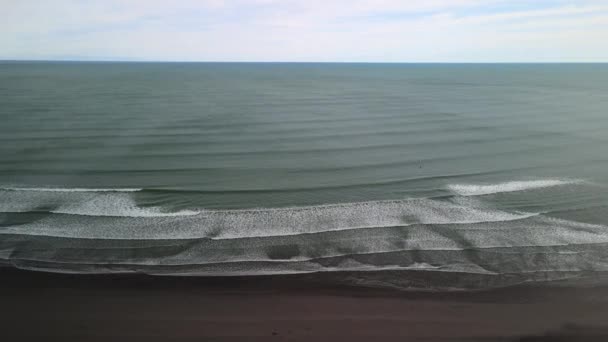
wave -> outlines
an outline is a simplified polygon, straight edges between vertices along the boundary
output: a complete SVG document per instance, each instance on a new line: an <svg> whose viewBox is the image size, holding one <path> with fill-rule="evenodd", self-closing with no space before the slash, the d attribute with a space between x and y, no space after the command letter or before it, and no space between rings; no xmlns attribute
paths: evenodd
<svg viewBox="0 0 608 342"><path fill-rule="evenodd" d="M230 239L252 237L286 236L345 230L408 226L418 224L430 225L453 224L469 224L485 222L498 222L518 220L537 215L533 213L512 213L494 210L477 208L446 202L427 199L408 199L406 200L378 201L286 208L243 210L224 210L203 212L208 225L215 228L209 237L216 239Z"/></svg>
<svg viewBox="0 0 608 342"><path fill-rule="evenodd" d="M142 191L142 188L54 188L50 187L46 188L40 188L18 187L0 187L0 190L7 191L21 191L44 192L135 192Z"/></svg>
<svg viewBox="0 0 608 342"><path fill-rule="evenodd" d="M608 271L608 264L605 260L606 238L604 243L595 243L591 245L563 246L515 246L507 248L499 248L459 250L413 250L319 257L307 260L208 260L202 255L198 255L195 247L190 255L175 264L173 257L160 256L145 258L146 253L139 250L137 258L133 258L115 259L122 254L117 252L112 256L104 256L98 252L94 256L89 253L80 255L80 259L68 259L69 251L60 249L59 254L51 256L40 250L30 251L21 250L8 259L13 266L24 267L36 265L46 267L47 271L61 271L70 269L81 272L87 269L100 273L133 272L156 274L171 274L217 276L275 274L325 272L403 270L432 271L451 273L484 274L503 274L522 275L539 272L569 272ZM78 241L72 241L70 249L78 245Z"/></svg>
<svg viewBox="0 0 608 342"><path fill-rule="evenodd" d="M473 207L471 203L462 204L426 199L414 199L364 202L303 207L226 210L183 211L172 213L163 212L159 207L144 208L136 206L134 200L126 194L80 194L76 196L29 196L25 193L9 196L0 193L0 211L15 212L47 211L54 213L92 216L87 220L77 217L47 217L29 224L11 228L26 234L106 239L176 239L195 238L228 239L295 235L344 230L402 226L417 224L468 224L486 222L514 221L537 215L536 213L520 213Z"/></svg>
<svg viewBox="0 0 608 342"><path fill-rule="evenodd" d="M157 207L141 207L136 205L133 199L129 198L110 196L98 196L83 203L65 204L56 209L50 210L51 213L87 216L133 217L173 217L197 215L201 211L188 210L184 210L173 212L166 212Z"/></svg>
<svg viewBox="0 0 608 342"><path fill-rule="evenodd" d="M0 191L0 212L45 212L86 216L142 217L165 217L197 215L199 211L187 210L175 212L167 212L158 207L139 207L131 194L142 190L138 189L90 189L78 188L67 189L45 188L26 188L21 191L18 187L8 191Z"/></svg>
<svg viewBox="0 0 608 342"><path fill-rule="evenodd" d="M272 227L275 223L284 227L294 227L289 234L296 234L328 230L409 225L418 223L431 224L466 223L508 221L533 216L539 213L510 212L486 209L478 202L464 201L467 197L471 196L528 190L570 184L581 183L581 180L555 179L528 181L514 181L492 184L451 184L446 187L459 196L452 197L450 202L431 198L318 205L305 207L245 209L239 210L215 210L195 209L172 211L159 207L138 205L134 194L138 192L175 192L175 190L132 188L64 188L42 187L0 187L0 212L44 212L88 216L132 217L173 217L202 215L206 221L203 226L224 226L233 225L236 229L218 229L222 231L239 230L247 230L243 227L248 224L250 231L273 231ZM210 191L186 190L185 192L203 193L216 192L221 193L227 191ZM305 228L314 226L320 227L316 229ZM244 236L238 233L236 237Z"/></svg>
<svg viewBox="0 0 608 342"><path fill-rule="evenodd" d="M574 277L587 272L608 272L608 227L549 217L533 212L511 212L488 207L481 197L449 196L439 199L411 199L318 205L302 207L167 212L162 207L139 207L134 192L46 191L0 191L0 210L5 212L0 219L0 264L19 268L68 273L116 273L133 272L160 275L216 276L244 276L268 274L308 274L312 277L338 277L344 273L345 280L371 284L386 282L400 287L455 286L502 286L516 282L556 280L567 274ZM410 275L419 275L419 281L412 282Z"/></svg>
<svg viewBox="0 0 608 342"><path fill-rule="evenodd" d="M543 180L521 181L514 181L491 184L451 184L446 187L451 191L462 196L473 196L493 194L509 192L523 191L565 185L582 183L582 180L552 179L547 179Z"/></svg>
<svg viewBox="0 0 608 342"><path fill-rule="evenodd" d="M605 250L608 243L608 236L600 232L606 227L587 228L586 232L579 232L572 235L572 229L581 229L578 225L564 222L557 230L573 237L569 242L550 236L556 231L546 222L536 221L544 238L529 237L530 232L518 224L506 232L486 232L479 230L475 233L464 231L458 233L458 228L453 227L452 239L447 239L428 227L421 227L400 231L408 233L406 240L402 235L401 243L397 243L398 229L385 230L379 234L375 232L348 232L340 238L335 234L303 239L299 237L241 241L237 242L212 240L175 241L170 245L156 243L152 241L139 241L127 244L114 241L89 241L81 239L61 239L53 245L59 252L52 257L58 263L135 266L200 267L221 267L233 265L271 266L276 265L304 265L344 269L356 262L367 267L390 266L405 266L424 263L439 268L455 264L474 264L479 268L483 264L494 272L522 269L518 261L524 258L548 261L552 260L581 259L590 262L589 253L595 250L606 254ZM12 254L10 249L6 249L4 254L0 253L0 259L13 259L36 261L45 261L50 257L39 249ZM39 241L47 244L55 238L13 236L13 246L19 246L17 242L27 239L31 245ZM497 260L509 260L515 263L497 268L492 264ZM471 240L474 245L464 246L459 240ZM432 236L436 241L425 241Z"/></svg>

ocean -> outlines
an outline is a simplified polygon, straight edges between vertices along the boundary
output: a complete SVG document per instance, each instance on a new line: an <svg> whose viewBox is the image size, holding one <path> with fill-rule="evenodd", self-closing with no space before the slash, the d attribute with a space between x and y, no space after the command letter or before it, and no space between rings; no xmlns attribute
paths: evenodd
<svg viewBox="0 0 608 342"><path fill-rule="evenodd" d="M608 269L608 64L410 64L4 62L0 63L0 266L31 270L68 273L142 273L154 275L213 276L303 275L331 282L408 289L462 289L499 287L525 283L600 282Z"/></svg>

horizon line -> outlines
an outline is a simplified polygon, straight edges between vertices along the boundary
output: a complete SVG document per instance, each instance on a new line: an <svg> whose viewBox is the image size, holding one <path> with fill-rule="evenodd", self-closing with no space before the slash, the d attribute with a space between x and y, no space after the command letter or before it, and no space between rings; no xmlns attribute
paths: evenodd
<svg viewBox="0 0 608 342"><path fill-rule="evenodd" d="M241 63L254 64L608 64L608 61L451 61L447 62L433 61L404 61L400 62L390 61L279 61L254 61L242 60L244 61L217 60L145 60L113 59L0 59L0 63L23 63L34 62L43 63L45 62L56 63L115 63L198 63L237 64Z"/></svg>

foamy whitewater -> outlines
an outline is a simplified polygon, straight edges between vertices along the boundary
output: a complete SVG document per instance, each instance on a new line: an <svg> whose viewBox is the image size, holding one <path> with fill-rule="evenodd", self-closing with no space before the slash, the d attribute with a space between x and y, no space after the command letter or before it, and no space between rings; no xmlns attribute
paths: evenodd
<svg viewBox="0 0 608 342"><path fill-rule="evenodd" d="M142 189L71 189L49 188L4 188L0 190L2 198L0 205L0 211L7 212L19 212L48 211L52 213L94 216L154 217L192 215L198 214L194 211L162 212L160 208L153 207L149 208L139 208L129 193L138 191Z"/></svg>
<svg viewBox="0 0 608 342"><path fill-rule="evenodd" d="M449 185L447 188L459 195L466 196L497 194L505 192L523 191L572 184L576 184L582 182L581 180L570 180L548 179L546 180L518 181L514 181L495 184L457 184Z"/></svg>
<svg viewBox="0 0 608 342"><path fill-rule="evenodd" d="M608 67L601 65L486 65L209 63L0 63L0 265L27 270L72 273L142 273L156 275L215 276L297 275L307 280L363 286L385 286L407 289L478 289L523 284L600 283L608 269L608 115Z"/></svg>
<svg viewBox="0 0 608 342"><path fill-rule="evenodd" d="M211 276L308 273L313 272L374 272L401 271L452 272L496 277L506 274L520 274L518 281L535 280L539 271L544 279L562 279L565 272L608 271L608 262L590 252L608 243L608 227L554 218L532 212L494 210L480 198L473 200L458 196L438 199L409 199L281 208L265 208L230 210L186 210L171 212L159 207L138 207L131 190L88 189L4 188L0 192L0 211L7 213L35 213L31 220L26 219L16 224L2 225L0 256L4 262L21 268L61 272L144 272L154 274L204 275ZM482 185L448 185L446 189L468 189L465 196L470 196L534 190L542 187L584 183L570 181L539 180ZM389 278L391 286L401 284L398 279Z"/></svg>

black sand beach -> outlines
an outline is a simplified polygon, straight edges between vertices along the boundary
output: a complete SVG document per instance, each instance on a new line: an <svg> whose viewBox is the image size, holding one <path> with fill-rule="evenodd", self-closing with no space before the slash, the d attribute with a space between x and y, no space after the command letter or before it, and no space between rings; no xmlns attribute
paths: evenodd
<svg viewBox="0 0 608 342"><path fill-rule="evenodd" d="M4 341L37 340L82 341L164 341L169 340L192 341L412 341L600 341L608 339L608 287L567 287L521 286L495 290L459 292L417 292L333 286L310 282L301 276L259 277L238 278L154 277L139 275L68 275L9 270L0 273L2 311L0 319L1 333Z"/></svg>

